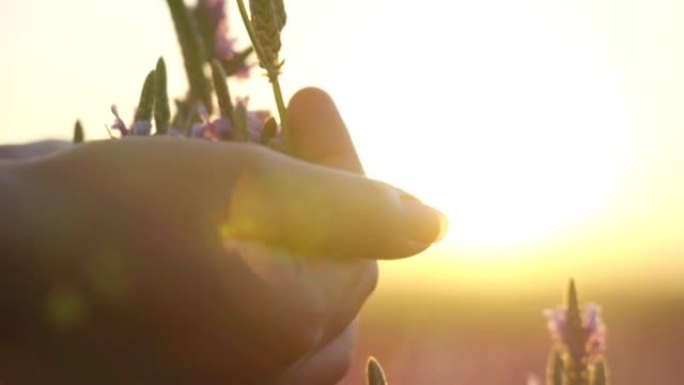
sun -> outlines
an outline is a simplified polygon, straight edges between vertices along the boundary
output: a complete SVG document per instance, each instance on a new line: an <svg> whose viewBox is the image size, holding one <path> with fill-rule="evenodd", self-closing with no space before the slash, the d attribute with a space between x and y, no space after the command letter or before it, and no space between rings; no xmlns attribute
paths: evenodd
<svg viewBox="0 0 684 385"><path fill-rule="evenodd" d="M561 11L535 8L534 3L523 2L510 9L505 18L476 7L440 33L451 36L448 51L426 31L435 32L433 24L422 24L421 20L438 21L400 13L411 10L395 7L395 16L382 22L413 20L416 24L403 36L390 26L386 35L378 31L358 47L360 57L381 58L378 63L342 62L339 69L355 76L329 83L349 126L369 175L390 182L407 190L444 211L451 222L447 240L461 246L488 249L514 247L548 241L588 221L618 193L627 160L630 128L628 109L606 59L596 45L591 31L576 27L582 24ZM402 51L408 33L424 37L420 45L425 55L405 55L394 67L383 64L383 56Z"/></svg>

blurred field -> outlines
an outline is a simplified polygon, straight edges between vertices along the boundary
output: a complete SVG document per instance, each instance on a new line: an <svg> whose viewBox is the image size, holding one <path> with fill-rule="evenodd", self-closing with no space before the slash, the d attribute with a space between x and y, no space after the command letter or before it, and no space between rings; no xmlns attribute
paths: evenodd
<svg viewBox="0 0 684 385"><path fill-rule="evenodd" d="M550 340L541 311L560 302L561 289L550 288L548 292L530 295L441 292L407 288L403 290L379 290L365 307L354 364L343 385L365 384L364 365L368 354L377 357L385 370L391 385L429 384L434 385L494 385L513 384L524 385L528 374L534 373L543 378ZM583 291L580 284L580 301L598 302L603 308L604 319L608 328L608 362L614 385L684 385L684 292L657 293L639 293L639 287L634 286L604 291L600 293Z"/></svg>

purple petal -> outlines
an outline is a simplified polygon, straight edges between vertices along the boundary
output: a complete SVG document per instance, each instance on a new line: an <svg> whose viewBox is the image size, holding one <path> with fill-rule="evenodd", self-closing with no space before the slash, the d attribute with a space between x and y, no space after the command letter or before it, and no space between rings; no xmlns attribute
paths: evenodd
<svg viewBox="0 0 684 385"><path fill-rule="evenodd" d="M249 111L247 116L248 120L248 126L250 137L252 141L257 141L260 139L261 131L266 121L270 115L267 111L259 110L257 111Z"/></svg>
<svg viewBox="0 0 684 385"><path fill-rule="evenodd" d="M152 127L151 122L145 121L138 121L134 122L131 128L131 132L133 135L140 136L149 136L151 133L151 129Z"/></svg>
<svg viewBox="0 0 684 385"><path fill-rule="evenodd" d="M232 139L233 135L233 130L231 122L228 118L223 117L212 121L212 125L215 136L220 139Z"/></svg>
<svg viewBox="0 0 684 385"><path fill-rule="evenodd" d="M596 304L591 303L586 306L585 313L584 326L587 333L587 342L585 348L587 355L594 356L605 352L607 343L606 334L606 328L601 316L601 307Z"/></svg>
<svg viewBox="0 0 684 385"><path fill-rule="evenodd" d="M568 337L566 313L565 308L561 306L551 309L545 309L543 313L547 320L547 326L552 337L555 341L566 344Z"/></svg>
<svg viewBox="0 0 684 385"><path fill-rule="evenodd" d="M167 136L174 137L180 137L185 138L185 136L182 131L175 127L169 127L167 134Z"/></svg>
<svg viewBox="0 0 684 385"><path fill-rule="evenodd" d="M112 104L111 108L111 112L115 115L115 120L113 124L112 123L111 128L118 130L121 134L122 135L126 135L130 132L129 131L126 125L122 119L120 117L117 106Z"/></svg>
<svg viewBox="0 0 684 385"><path fill-rule="evenodd" d="M601 308L599 305L591 303L586 306L585 313L584 321L585 327L588 333L591 334L598 332L603 327L603 323L601 317Z"/></svg>
<svg viewBox="0 0 684 385"><path fill-rule="evenodd" d="M196 123L192 125L191 133L191 137L196 138L203 138L204 136L205 129L205 125L201 123Z"/></svg>

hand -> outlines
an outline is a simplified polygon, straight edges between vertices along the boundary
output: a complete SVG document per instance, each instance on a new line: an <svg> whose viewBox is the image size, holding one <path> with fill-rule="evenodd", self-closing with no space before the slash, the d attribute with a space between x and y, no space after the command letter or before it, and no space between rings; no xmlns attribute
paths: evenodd
<svg viewBox="0 0 684 385"><path fill-rule="evenodd" d="M29 144L19 145L0 145L0 161L11 160L15 161L18 160L23 160L48 155L57 151L70 148L72 144L66 141L54 140L45 140L41 141L35 142Z"/></svg>
<svg viewBox="0 0 684 385"><path fill-rule="evenodd" d="M15 248L26 254L25 276L33 284L23 293L28 300L3 314L22 314L3 331L19 350L26 349L52 378L65 377L65 382L104 383L138 382L171 384L258 383L334 384L347 368L354 335L354 319L378 279L374 259L407 257L424 249L439 236L441 215L395 188L332 167L359 172L360 167L345 128L328 96L317 90L305 90L294 97L289 109L294 149L303 162L254 145L162 138L145 138L86 143L48 157L18 165L14 172L24 193L17 205L21 226L16 227ZM65 315L51 305L55 298L66 300L71 312Z"/></svg>

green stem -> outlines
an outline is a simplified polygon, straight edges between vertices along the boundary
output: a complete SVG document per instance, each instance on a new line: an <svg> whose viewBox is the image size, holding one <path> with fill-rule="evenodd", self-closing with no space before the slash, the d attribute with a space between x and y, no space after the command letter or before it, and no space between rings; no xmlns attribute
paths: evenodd
<svg viewBox="0 0 684 385"><path fill-rule="evenodd" d="M183 0L167 0L183 55L185 67L190 87L191 100L201 102L210 113L212 108L211 96L211 92L208 81L204 74L203 67L206 58L198 31L192 21L187 8Z"/></svg>
<svg viewBox="0 0 684 385"><path fill-rule="evenodd" d="M280 85L277 76L273 78L272 77L271 81L279 116L280 118L285 150L288 153L292 153L290 132L289 127L286 116L286 109Z"/></svg>
<svg viewBox="0 0 684 385"><path fill-rule="evenodd" d="M154 114L156 133L160 135L168 133L171 115L167 87L167 75L165 62L161 56L158 60L154 73L155 73L154 110Z"/></svg>
<svg viewBox="0 0 684 385"><path fill-rule="evenodd" d="M220 62L216 59L211 61L213 85L214 83L214 89L217 96L221 117L228 118L233 125L234 123L233 113L234 109L228 86L227 84L226 75Z"/></svg>

